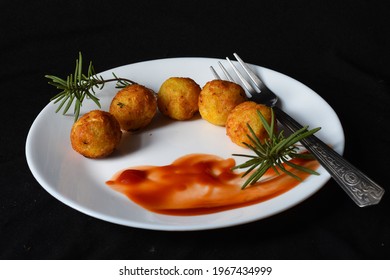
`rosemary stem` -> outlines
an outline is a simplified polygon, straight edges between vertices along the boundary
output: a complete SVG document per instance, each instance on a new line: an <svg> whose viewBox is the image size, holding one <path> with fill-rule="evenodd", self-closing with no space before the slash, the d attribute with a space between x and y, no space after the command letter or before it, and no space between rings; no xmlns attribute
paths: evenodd
<svg viewBox="0 0 390 280"><path fill-rule="evenodd" d="M129 79L125 78L110 78L112 79L108 79L100 81L99 84L110 82L117 81L125 81L130 83L131 84L135 84L137 83Z"/></svg>
<svg viewBox="0 0 390 280"><path fill-rule="evenodd" d="M268 134L268 138L262 142L248 123L247 125L249 132L247 136L251 143L244 143L247 147L255 153L255 155L234 154L233 155L250 158L245 162L236 166L232 169L241 169L246 168L247 170L242 176L250 175L242 186L243 190L249 185L255 184L265 173L270 168L274 169L277 174L279 174L278 170L279 170L296 179L301 180L298 176L286 169L283 164L285 164L290 167L311 174L318 175L318 173L305 167L289 162L290 159L304 157L297 153L297 142L317 132L320 128L309 130L305 127L286 138L283 135L283 131L281 131L277 134L274 134L273 124L274 122L274 116L272 108L271 111L271 125L269 125L259 110L258 113L260 120Z"/></svg>

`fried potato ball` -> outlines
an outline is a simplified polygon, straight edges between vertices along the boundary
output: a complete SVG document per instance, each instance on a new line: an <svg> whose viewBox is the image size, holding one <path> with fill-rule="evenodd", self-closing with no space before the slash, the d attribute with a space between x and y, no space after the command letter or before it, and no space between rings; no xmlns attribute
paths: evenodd
<svg viewBox="0 0 390 280"><path fill-rule="evenodd" d="M226 122L227 117L231 110L239 104L247 100L247 97L243 88L239 85L235 83L227 81L219 80L213 80L205 84L203 88L200 93L199 100L199 111L202 117L202 118L215 125L224 126Z"/></svg>
<svg viewBox="0 0 390 280"><path fill-rule="evenodd" d="M118 121L122 130L129 131L137 130L145 127L152 121L157 111L157 103L155 93L150 89L144 86L136 84L132 84L122 89L116 94L111 103L109 111Z"/></svg>
<svg viewBox="0 0 390 280"><path fill-rule="evenodd" d="M171 77L164 82L161 86L159 90L157 100L158 108L162 114L166 115L173 119L178 120L187 120L193 117L193 116L198 110L198 101L201 88L195 81L190 78L180 77Z"/></svg>
<svg viewBox="0 0 390 280"><path fill-rule="evenodd" d="M90 158L101 158L110 155L121 141L122 132L118 122L112 114L98 110L93 110L83 116L73 124L70 136L71 144L73 149L84 156Z"/></svg>
<svg viewBox="0 0 390 280"><path fill-rule="evenodd" d="M269 124L271 121L271 108L264 105L260 104L250 101L247 101L240 104L233 109L230 113L227 119L226 126L226 133L234 143L243 147L247 147L242 143L245 142L251 144L250 140L247 136L250 132L247 126L248 123L262 143L268 136L268 134L264 127L260 118L257 112L259 110Z"/></svg>

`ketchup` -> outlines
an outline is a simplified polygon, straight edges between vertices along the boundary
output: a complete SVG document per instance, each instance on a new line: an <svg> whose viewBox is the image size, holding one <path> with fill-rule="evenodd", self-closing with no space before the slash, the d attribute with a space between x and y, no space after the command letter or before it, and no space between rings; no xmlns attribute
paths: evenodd
<svg viewBox="0 0 390 280"><path fill-rule="evenodd" d="M179 216L208 214L255 204L275 197L291 189L301 182L282 172L278 175L270 168L258 183L249 186L244 190L240 189L247 177L242 178L242 173L238 173L231 170L236 164L233 158L224 159L214 155L204 154L190 154L175 160L172 164L163 166L141 166L126 169L120 172L110 180L106 182L111 188L122 193L139 205L155 213ZM319 165L317 161L311 160L294 159L293 162L311 169L316 169ZM293 172L301 178L306 178L310 174L297 170L292 170L289 166L284 167Z"/></svg>

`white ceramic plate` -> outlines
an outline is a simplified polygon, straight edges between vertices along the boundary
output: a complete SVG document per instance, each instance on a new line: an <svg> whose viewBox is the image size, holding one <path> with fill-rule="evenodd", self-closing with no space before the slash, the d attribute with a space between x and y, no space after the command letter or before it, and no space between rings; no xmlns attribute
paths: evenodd
<svg viewBox="0 0 390 280"><path fill-rule="evenodd" d="M96 160L85 158L72 150L69 138L70 130L73 123L73 115L55 114L56 105L49 103L36 118L30 129L26 143L26 155L28 164L37 181L53 196L67 205L88 215L111 222L132 227L160 230L200 230L232 226L261 219L283 211L305 200L322 187L331 177L322 167L319 168L320 176L310 176L295 188L273 199L254 205L212 214L196 216L173 216L156 214L142 208L120 193L113 190L105 184L116 172L128 167L142 165L165 165L184 155L192 153L207 153L229 158L234 153L249 152L232 143L225 134L225 128L215 126L199 118L186 122L172 121L159 115L150 126L136 134L125 134L117 151L108 158ZM335 148L337 152L342 153L344 149L344 133L338 117L329 105L316 93L301 83L285 75L268 69L253 65L253 67L271 89L279 95L285 110L303 124L313 128L319 126L323 128L317 133L318 137ZM127 77L158 92L160 86L167 78L175 76L193 78L201 87L208 81L213 79L209 69L210 65L217 66L217 60L206 58L171 58L137 63L120 67L101 73L103 77L112 77L112 72L121 77ZM102 109L108 111L111 100L117 91L113 83L106 86L96 94L101 99ZM93 102L87 100L83 105L81 114L97 108ZM239 164L241 158L235 158Z"/></svg>

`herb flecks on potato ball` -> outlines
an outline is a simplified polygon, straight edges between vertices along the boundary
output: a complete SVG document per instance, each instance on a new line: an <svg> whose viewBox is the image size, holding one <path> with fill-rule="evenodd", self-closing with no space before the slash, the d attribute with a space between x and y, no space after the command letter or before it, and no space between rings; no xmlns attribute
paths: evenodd
<svg viewBox="0 0 390 280"><path fill-rule="evenodd" d="M152 121L157 111L157 103L155 93L146 87L138 84L133 84L122 89L116 94L111 103L109 111L113 114L118 121L122 130L129 131L137 130L145 127Z"/></svg>
<svg viewBox="0 0 390 280"><path fill-rule="evenodd" d="M190 78L182 77L171 77L164 82L161 86L158 93L157 102L159 111L163 114L173 119L178 120L186 120L191 119L198 110L198 101L201 88L195 81Z"/></svg>
<svg viewBox="0 0 390 280"><path fill-rule="evenodd" d="M241 103L247 100L247 97L243 88L239 85L235 83L227 81L219 80L212 80L207 83L203 88L200 93L199 100L199 111L202 118L215 125L224 126L226 123L227 118L231 110Z"/></svg>
<svg viewBox="0 0 390 280"><path fill-rule="evenodd" d="M120 142L122 134L118 121L110 113L98 110L94 110L84 115L73 124L70 136L72 148L79 153L88 158L101 158L110 155Z"/></svg>
<svg viewBox="0 0 390 280"><path fill-rule="evenodd" d="M259 110L269 124L271 121L272 115L270 107L250 101L247 101L240 104L233 109L230 113L227 119L226 126L226 133L234 143L242 147L246 147L243 143L251 144L251 142L247 135L250 135L250 132L247 126L249 124L258 138L263 142L268 135L257 112Z"/></svg>

